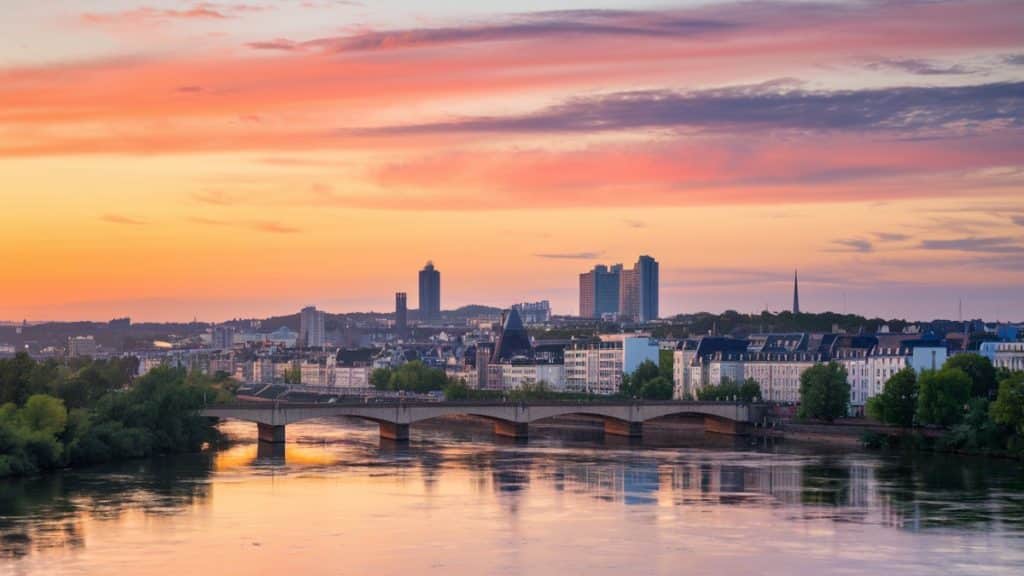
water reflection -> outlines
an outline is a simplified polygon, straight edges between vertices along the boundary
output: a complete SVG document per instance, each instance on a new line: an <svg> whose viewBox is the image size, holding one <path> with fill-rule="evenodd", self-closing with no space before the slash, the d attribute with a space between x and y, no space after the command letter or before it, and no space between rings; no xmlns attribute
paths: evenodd
<svg viewBox="0 0 1024 576"><path fill-rule="evenodd" d="M761 553L782 553L811 528L828 531L853 553L869 532L885 544L887 534L980 534L989 548L995 541L1001 565L1024 563L1023 553L1011 554L1024 535L1024 468L1016 462L931 455L898 456L814 454L779 446L750 446L747 441L721 437L678 439L654 437L638 443L585 430L550 431L525 443L495 442L487 430L428 430L417 434L412 444L379 441L375 427L347 424L321 423L293 427L287 446L245 442L215 454L168 458L0 483L0 562L26 562L27 556L40 558L32 567L54 569L71 554L115 539L127 525L138 531L140 550L110 553L138 554L153 547L148 531L160 532L163 518L178 518L190 534L229 539L249 525L256 534L264 521L276 538L288 535L316 554L334 553L338 541L324 539L309 520L328 509L345 516L345 526L376 526L382 522L408 532L412 542L431 541L437 519L468 507L444 529L467 531L463 537L501 540L509 525L521 539L520 527L546 525L569 531L582 542L603 543L627 558L630 551L605 540L623 523L634 531L624 538L637 550L650 544L642 536L656 524L695 546L709 537L744 537L770 548ZM347 533L353 546L379 547L371 529L361 536ZM227 432L243 439L253 437L244 425L228 425ZM505 546L529 546L515 538ZM648 552L656 556L676 544ZM941 566L941 557L923 559Z"/></svg>
<svg viewBox="0 0 1024 576"><path fill-rule="evenodd" d="M85 472L60 472L36 478L0 481L0 554L5 558L15 558L50 549L81 548L84 544L81 527L85 519L115 521L130 510L149 515L172 515L208 497L209 491L208 479L213 469L212 459L205 454L169 458L160 458L95 468Z"/></svg>

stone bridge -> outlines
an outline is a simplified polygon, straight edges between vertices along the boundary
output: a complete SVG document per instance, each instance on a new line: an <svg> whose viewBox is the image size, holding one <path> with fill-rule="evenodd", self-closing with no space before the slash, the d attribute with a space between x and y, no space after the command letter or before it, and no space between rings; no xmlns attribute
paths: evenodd
<svg viewBox="0 0 1024 576"><path fill-rule="evenodd" d="M400 441L408 440L410 424L441 417L460 415L479 417L493 422L495 435L526 439L530 423L561 416L580 415L602 418L606 434L636 437L642 435L643 422L668 416L687 415L703 417L706 430L726 434L740 435L748 433L752 424L761 420L764 412L764 405L741 403L705 402L538 402L523 403L495 402L407 402L380 404L366 403L304 404L261 402L212 406L203 410L202 414L208 417L256 422L260 441L279 443L285 441L285 427L289 424L307 420L338 417L355 417L379 423L381 438Z"/></svg>

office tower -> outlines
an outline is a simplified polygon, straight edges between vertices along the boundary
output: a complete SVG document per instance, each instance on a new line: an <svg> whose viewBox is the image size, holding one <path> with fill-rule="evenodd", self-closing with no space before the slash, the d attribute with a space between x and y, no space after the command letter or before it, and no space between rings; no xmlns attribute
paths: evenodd
<svg viewBox="0 0 1024 576"><path fill-rule="evenodd" d="M656 260L649 256L641 255L632 270L621 270L620 277L619 300L619 313L620 317L638 322L647 322L658 318L659 310L659 266Z"/></svg>
<svg viewBox="0 0 1024 576"><path fill-rule="evenodd" d="M397 292L395 295L395 335L402 336L406 335L407 327L407 294L404 292Z"/></svg>
<svg viewBox="0 0 1024 576"><path fill-rule="evenodd" d="M799 296L798 287L798 279L797 272L795 269L794 274L793 299L792 312L794 314L800 314Z"/></svg>
<svg viewBox="0 0 1024 576"><path fill-rule="evenodd" d="M648 322L659 318L659 263L653 258L643 254L638 260L633 270L636 284L638 314L635 318L640 322Z"/></svg>
<svg viewBox="0 0 1024 576"><path fill-rule="evenodd" d="M432 262L428 261L426 265L419 273L419 311L420 321L427 324L439 322L440 318L441 303L440 292L441 288L440 281L440 273L434 267Z"/></svg>
<svg viewBox="0 0 1024 576"><path fill-rule="evenodd" d="M599 318L605 314L619 314L620 292L620 278L622 271L621 264L610 267L599 265L592 270L580 275L580 317Z"/></svg>
<svg viewBox="0 0 1024 576"><path fill-rule="evenodd" d="M324 347L324 342L325 329L324 322L324 312L318 311L315 307L311 306L303 309L300 314L300 318L299 345L306 347Z"/></svg>

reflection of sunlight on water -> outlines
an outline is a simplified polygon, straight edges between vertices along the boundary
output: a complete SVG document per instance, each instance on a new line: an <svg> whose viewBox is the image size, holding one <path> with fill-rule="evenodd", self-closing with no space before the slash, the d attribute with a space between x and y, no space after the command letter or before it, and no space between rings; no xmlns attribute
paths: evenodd
<svg viewBox="0 0 1024 576"><path fill-rule="evenodd" d="M282 447L269 447L252 443L235 446L218 452L214 460L214 469L219 472L248 467L266 460L272 463L285 464L291 467L329 466L339 462L337 454L326 449L315 446L289 443Z"/></svg>

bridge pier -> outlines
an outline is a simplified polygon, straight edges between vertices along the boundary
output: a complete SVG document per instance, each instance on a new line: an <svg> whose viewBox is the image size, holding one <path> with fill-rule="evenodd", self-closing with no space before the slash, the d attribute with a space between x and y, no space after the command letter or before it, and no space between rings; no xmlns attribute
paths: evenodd
<svg viewBox="0 0 1024 576"><path fill-rule="evenodd" d="M495 420L493 429L494 435L519 439L524 439L528 438L528 424L509 421Z"/></svg>
<svg viewBox="0 0 1024 576"><path fill-rule="evenodd" d="M409 424L402 424L383 421L379 423L380 431L380 437L383 439L404 442L409 440Z"/></svg>
<svg viewBox="0 0 1024 576"><path fill-rule="evenodd" d="M258 438L260 442L279 444L285 443L285 425L274 425L258 423Z"/></svg>
<svg viewBox="0 0 1024 576"><path fill-rule="evenodd" d="M634 438L642 437L643 423L639 421L629 421L612 418L604 418L604 434Z"/></svg>
<svg viewBox="0 0 1024 576"><path fill-rule="evenodd" d="M749 435L751 426L749 423L726 419L719 418L712 416L704 416L704 423L705 432L709 432L726 435L731 435L742 436Z"/></svg>

